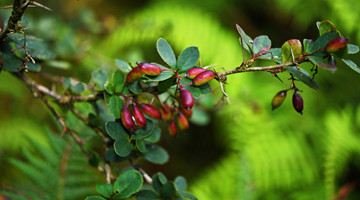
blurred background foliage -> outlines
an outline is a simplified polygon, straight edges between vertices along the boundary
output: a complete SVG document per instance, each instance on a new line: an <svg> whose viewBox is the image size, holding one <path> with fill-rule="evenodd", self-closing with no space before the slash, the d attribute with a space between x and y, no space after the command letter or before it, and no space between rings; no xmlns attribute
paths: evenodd
<svg viewBox="0 0 360 200"><path fill-rule="evenodd" d="M289 88L288 73L279 74L284 83L264 72L229 75L226 87L231 104L214 108L211 103L220 98L219 85L213 82L215 96L201 98L202 107L209 111L210 121L202 126L193 123L189 132L176 138L169 137L164 126L161 144L170 154L170 162L161 166L141 163L150 174L161 171L171 179L181 174L188 179L191 192L200 199L291 199L295 200L318 199L330 199L336 196L342 187L360 182L360 99L359 74L340 64L336 73L320 69L316 79L320 88L318 92L300 83L296 85L302 90L305 105L303 117L294 111L291 104L291 92L282 106L273 112L269 103L278 91ZM64 0L60 1L39 1L54 10L50 12L37 8L28 9L23 20L28 33L47 41L56 58L42 67L44 72L73 78L88 83L94 70L102 69L110 73L116 69L115 61L116 57L133 63L137 61L160 61L154 45L159 37L165 38L173 47L177 54L190 45L199 47L202 66L216 64L215 70L230 69L240 65L243 59L235 24L239 24L252 39L259 35L269 35L274 47L279 47L288 39L316 38L318 34L315 22L327 19L333 22L345 36L349 36L350 43L360 44L360 26L356 26L360 18L360 1L350 0L322 0L305 2L300 0L244 1L226 0L222 1L158 0L123 1L85 0ZM18 172L22 164L38 165L42 159L56 170L66 145L72 146L70 141L62 143L56 152L48 132L59 132L45 106L21 83L5 71L0 76L0 151L1 189L29 190L32 178ZM94 181L98 179L91 176L82 183L73 183L70 187L84 188L77 197L95 193ZM44 199L50 191L60 187L56 181L33 192ZM79 122L70 124L84 137L93 136L92 132ZM360 199L360 192L358 184L347 199ZM58 155L50 158L40 154L42 147ZM89 148L96 148L100 143L93 137L87 141ZM30 75L47 86L51 85L38 73ZM92 112L89 105L79 105L80 110L87 113ZM0 15L2 20L9 16L10 10L2 9ZM52 173L48 176L64 178L62 173ZM353 61L360 65L360 56L354 55ZM11 0L0 1L0 6L9 5ZM51 173L46 170L39 165L41 173ZM31 160L35 151L39 158ZM63 115L75 118L64 110ZM65 199L77 199L64 196L59 195ZM81 166L80 161L74 168ZM84 171L80 176L87 176ZM51 195L45 198L53 199Z"/></svg>

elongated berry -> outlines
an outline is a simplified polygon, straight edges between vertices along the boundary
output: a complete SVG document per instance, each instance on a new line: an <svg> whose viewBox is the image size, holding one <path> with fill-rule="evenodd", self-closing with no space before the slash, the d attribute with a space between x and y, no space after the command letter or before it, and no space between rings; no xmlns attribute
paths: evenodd
<svg viewBox="0 0 360 200"><path fill-rule="evenodd" d="M196 76L193 80L193 82L195 86L199 86L204 84L212 80L216 75L216 73L215 72L210 70L205 70L207 71L202 72Z"/></svg>
<svg viewBox="0 0 360 200"><path fill-rule="evenodd" d="M164 104L163 108L162 106L160 110L162 118L164 121L169 121L171 118L171 109L169 105L168 104Z"/></svg>
<svg viewBox="0 0 360 200"><path fill-rule="evenodd" d="M287 90L283 90L279 92L278 92L274 97L272 101L272 110L273 110L278 107L283 103L285 99L287 94Z"/></svg>
<svg viewBox="0 0 360 200"><path fill-rule="evenodd" d="M193 107L194 103L194 99L192 95L188 90L184 89L182 89L180 93L180 95L181 103L184 108L189 110Z"/></svg>
<svg viewBox="0 0 360 200"><path fill-rule="evenodd" d="M181 130L187 130L189 127L189 123L185 115L183 115L180 111L177 118L177 121L178 125Z"/></svg>
<svg viewBox="0 0 360 200"><path fill-rule="evenodd" d="M177 135L177 129L176 124L173 119L170 123L168 128L170 135L175 136Z"/></svg>
<svg viewBox="0 0 360 200"><path fill-rule="evenodd" d="M304 114L302 113L303 107L303 100L301 96L298 92L299 91L295 91L293 95L292 102L293 100L293 105L296 111L300 113L300 114Z"/></svg>
<svg viewBox="0 0 360 200"><path fill-rule="evenodd" d="M157 120L161 119L161 114L159 110L153 106L148 104L141 104L140 107L141 110L147 115L154 119L159 119Z"/></svg>
<svg viewBox="0 0 360 200"><path fill-rule="evenodd" d="M137 104L133 104L133 106L132 113L138 126L143 127L147 126L146 125L146 119L143 114L141 110L135 105Z"/></svg>
<svg viewBox="0 0 360 200"><path fill-rule="evenodd" d="M131 131L131 132L135 131L135 124L131 114L127 106L123 106L122 110L121 111L121 120L125 128Z"/></svg>
<svg viewBox="0 0 360 200"><path fill-rule="evenodd" d="M191 117L193 113L192 109L189 110L184 108L183 106L180 106L179 111L180 112L186 116L188 118L190 118Z"/></svg>
<svg viewBox="0 0 360 200"><path fill-rule="evenodd" d="M347 46L347 39L343 37L339 37L337 38L336 38L332 40L326 45L325 50L325 51L329 53L333 53Z"/></svg>
<svg viewBox="0 0 360 200"><path fill-rule="evenodd" d="M149 63L137 63L140 70L140 71L149 76L156 76L160 74L161 73L161 69L158 65Z"/></svg>
<svg viewBox="0 0 360 200"><path fill-rule="evenodd" d="M199 74L202 72L207 71L206 69L198 67L194 67L196 68L192 68L188 70L186 74L189 79L193 79Z"/></svg>
<svg viewBox="0 0 360 200"><path fill-rule="evenodd" d="M133 68L129 73L128 73L126 78L126 82L130 83L134 82L138 80L142 77L143 74L138 67Z"/></svg>

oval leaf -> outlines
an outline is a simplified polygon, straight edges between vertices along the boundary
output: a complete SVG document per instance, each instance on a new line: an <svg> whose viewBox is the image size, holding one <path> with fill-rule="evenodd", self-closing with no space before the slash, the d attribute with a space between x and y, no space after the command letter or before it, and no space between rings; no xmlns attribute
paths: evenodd
<svg viewBox="0 0 360 200"><path fill-rule="evenodd" d="M117 199L127 198L128 197L140 190L140 187L141 189L143 183L143 179L141 173L135 170L129 170L119 175L114 184L114 192L118 194L114 197Z"/></svg>
<svg viewBox="0 0 360 200"><path fill-rule="evenodd" d="M316 24L319 30L319 34L322 35L328 32L335 31L339 33L339 32L333 23L327 20L321 22L317 22Z"/></svg>
<svg viewBox="0 0 360 200"><path fill-rule="evenodd" d="M149 145L148 147L147 145L148 152L142 155L145 159L153 163L158 164L163 164L167 162L169 158L168 154L163 148L156 145Z"/></svg>
<svg viewBox="0 0 360 200"><path fill-rule="evenodd" d="M260 54L266 52L270 49L271 45L271 40L266 35L262 35L257 37L256 37L253 42L253 56L257 57L255 56L258 54Z"/></svg>
<svg viewBox="0 0 360 200"><path fill-rule="evenodd" d="M359 47L356 45L352 44L348 44L348 54L355 54L359 52Z"/></svg>
<svg viewBox="0 0 360 200"><path fill-rule="evenodd" d="M130 143L129 139L125 138L120 138L116 140L114 144L114 149L117 155L122 156L120 157L125 157L129 155L131 153L132 149L131 143Z"/></svg>
<svg viewBox="0 0 360 200"><path fill-rule="evenodd" d="M354 62L349 59L342 59L343 62L355 71L359 73L360 73L360 69Z"/></svg>
<svg viewBox="0 0 360 200"><path fill-rule="evenodd" d="M159 127L155 127L152 131L150 135L144 138L144 140L151 143L155 143L159 141L161 136L161 131Z"/></svg>
<svg viewBox="0 0 360 200"><path fill-rule="evenodd" d="M174 181L176 189L179 191L184 191L187 187L186 179L184 177L180 176L176 177Z"/></svg>
<svg viewBox="0 0 360 200"><path fill-rule="evenodd" d="M100 90L104 90L106 81L107 81L107 75L101 70L97 70L99 71L94 71L92 74L94 80L96 85Z"/></svg>
<svg viewBox="0 0 360 200"><path fill-rule="evenodd" d="M236 26L237 30L240 35L240 36L244 42L246 43L242 45L245 45L246 44L248 47L250 51L251 54L253 50L252 51L252 47L253 39L252 41L251 37L248 36L238 24L236 24Z"/></svg>
<svg viewBox="0 0 360 200"><path fill-rule="evenodd" d="M158 195L154 192L150 190L143 190L139 191L136 195L136 200L159 200L159 199Z"/></svg>
<svg viewBox="0 0 360 200"><path fill-rule="evenodd" d="M322 68L332 71L336 71L336 69L337 69L335 60L331 57L327 58L324 58L318 55L315 54L311 56L307 56L308 59L315 65Z"/></svg>
<svg viewBox="0 0 360 200"><path fill-rule="evenodd" d="M317 90L318 88L319 90L319 86L315 83L315 81L311 79L308 75L298 70L297 69L296 67L292 67L288 66L288 67L283 68L288 71L302 82L309 86L310 87Z"/></svg>
<svg viewBox="0 0 360 200"><path fill-rule="evenodd" d="M122 60L118 59L117 60L116 58L115 63L119 68L120 70L127 74L128 73L132 70L132 69L128 63Z"/></svg>
<svg viewBox="0 0 360 200"><path fill-rule="evenodd" d="M197 62L199 58L200 53L197 47L192 46L185 49L180 55L177 62L177 69L180 69L180 71L186 71L194 66Z"/></svg>
<svg viewBox="0 0 360 200"><path fill-rule="evenodd" d="M116 71L113 73L112 84L113 84L115 93L117 93L121 92L124 85L125 79L124 74L120 71Z"/></svg>
<svg viewBox="0 0 360 200"><path fill-rule="evenodd" d="M96 184L96 191L103 196L107 198L110 198L112 196L113 192L113 185L111 184Z"/></svg>
<svg viewBox="0 0 360 200"><path fill-rule="evenodd" d="M120 97L113 95L115 96L111 96L109 102L109 107L110 111L116 119L119 119L120 118L120 114L122 107L123 109L124 103L120 98Z"/></svg>
<svg viewBox="0 0 360 200"><path fill-rule="evenodd" d="M165 39L161 38L157 41L157 50L162 59L170 66L174 69L176 69L176 58L174 53L171 47L167 42Z"/></svg>
<svg viewBox="0 0 360 200"><path fill-rule="evenodd" d="M114 121L110 121L105 123L105 129L109 136L115 140L116 140L120 138L128 138L128 135L124 128L116 122Z"/></svg>

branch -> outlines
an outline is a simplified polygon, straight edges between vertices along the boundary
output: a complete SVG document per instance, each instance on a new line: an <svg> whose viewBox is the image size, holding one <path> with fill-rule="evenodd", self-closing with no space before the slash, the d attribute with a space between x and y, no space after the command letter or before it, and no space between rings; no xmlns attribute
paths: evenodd
<svg viewBox="0 0 360 200"><path fill-rule="evenodd" d="M148 184L152 184L152 179L139 165L135 162L134 158L130 158L129 161L132 166L138 171L142 174L143 177Z"/></svg>

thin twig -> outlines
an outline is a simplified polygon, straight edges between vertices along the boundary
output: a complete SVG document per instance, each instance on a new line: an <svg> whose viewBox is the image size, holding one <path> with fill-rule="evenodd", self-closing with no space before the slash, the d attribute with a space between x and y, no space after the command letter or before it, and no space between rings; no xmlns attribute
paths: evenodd
<svg viewBox="0 0 360 200"><path fill-rule="evenodd" d="M132 166L138 171L141 173L144 179L148 184L152 184L152 179L139 165L135 162L134 158L130 158L129 161Z"/></svg>

